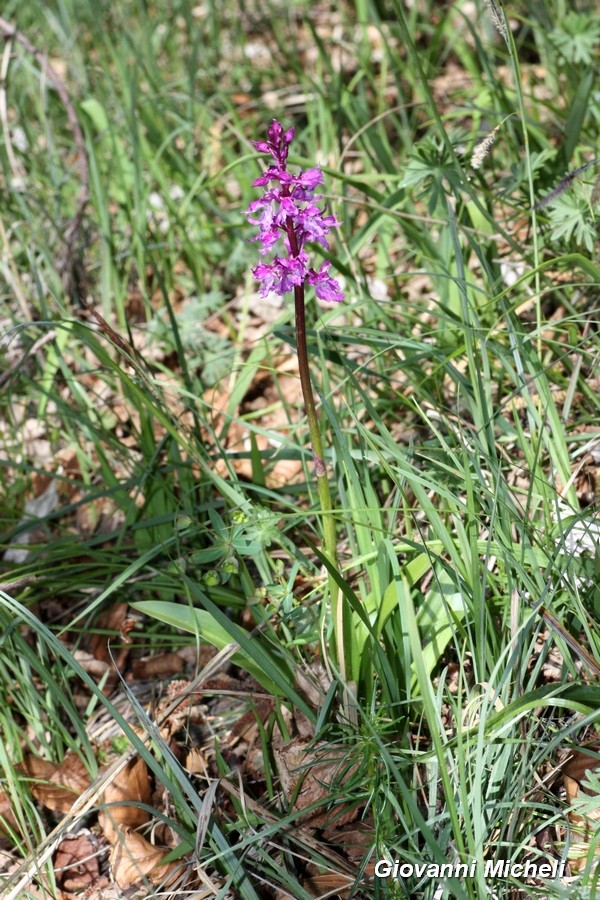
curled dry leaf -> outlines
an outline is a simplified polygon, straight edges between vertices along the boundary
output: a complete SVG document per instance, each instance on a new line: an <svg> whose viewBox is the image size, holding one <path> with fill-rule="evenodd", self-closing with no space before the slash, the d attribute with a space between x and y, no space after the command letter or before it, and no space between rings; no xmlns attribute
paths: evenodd
<svg viewBox="0 0 600 900"><path fill-rule="evenodd" d="M111 663L111 656L117 669L121 670L124 666L130 651L127 646L115 649L113 640L112 655L108 650L109 637L104 633L92 635L89 642L90 651L96 659ZM121 635L126 628L128 607L126 603L116 603L100 614L98 621L98 628L104 632L114 631Z"/></svg>
<svg viewBox="0 0 600 900"><path fill-rule="evenodd" d="M342 852L351 862L354 869L358 868L365 856L369 854L375 843L376 839L375 830L372 821L360 821L340 826L336 823L324 831L323 840L335 847L338 853ZM366 867L365 872L370 875L374 873L375 860L373 859Z"/></svg>
<svg viewBox="0 0 600 900"><path fill-rule="evenodd" d="M328 872L310 862L307 867L307 876L303 886L311 896L320 896L335 890L339 896L343 898L354 895L356 880L356 873L362 869L363 862L367 856L368 860L363 872L363 883L371 883L374 875L376 857L371 853L375 840L375 830L371 822L358 821L340 826L336 823L325 830L323 834L323 840L332 846L331 852L325 854L330 862ZM346 866L342 865L340 859L342 855L348 862Z"/></svg>
<svg viewBox="0 0 600 900"><path fill-rule="evenodd" d="M169 852L168 848L154 846L145 838L126 826L119 829L110 859L111 869L115 882L122 890L126 890L146 879L154 886L161 884L165 887L172 886L182 872L182 865L180 861L175 861L162 865L162 861Z"/></svg>
<svg viewBox="0 0 600 900"><path fill-rule="evenodd" d="M562 774L571 780L580 784L584 781L588 773L600 767L600 745L589 745L591 746L572 750L561 764Z"/></svg>
<svg viewBox="0 0 600 900"><path fill-rule="evenodd" d="M207 758L200 748L193 747L187 751L184 763L184 768L191 774L201 775L208 778L209 764Z"/></svg>
<svg viewBox="0 0 600 900"><path fill-rule="evenodd" d="M299 811L318 806L302 815L302 824L320 828L335 824L337 828L353 820L357 814L357 809L344 802L344 787L358 768L358 764L351 759L347 749L342 745L332 745L322 741L311 743L314 732L313 726L303 714L297 712L293 715L282 705L280 711L288 733L296 735L290 740L285 742L278 727L274 728L272 746L285 798Z"/></svg>
<svg viewBox="0 0 600 900"><path fill-rule="evenodd" d="M104 808L99 813L98 820L106 838L113 845L118 838L120 827L137 827L149 821L150 816L148 811L130 803L150 803L152 793L149 773L147 765L141 757L138 757L121 770L105 791L103 797ZM108 805L121 803L125 800L128 805Z"/></svg>
<svg viewBox="0 0 600 900"><path fill-rule="evenodd" d="M27 897L27 900L48 900L49 894L46 886L39 886L30 882L26 887L26 894L21 895ZM53 900L76 900L75 895L65 891L57 890L51 894Z"/></svg>
<svg viewBox="0 0 600 900"><path fill-rule="evenodd" d="M68 813L75 801L90 785L90 779L82 760L74 753L69 751L60 764L53 763L30 754L18 768L31 780L29 786L31 792L34 798L48 809L52 811L64 814Z"/></svg>

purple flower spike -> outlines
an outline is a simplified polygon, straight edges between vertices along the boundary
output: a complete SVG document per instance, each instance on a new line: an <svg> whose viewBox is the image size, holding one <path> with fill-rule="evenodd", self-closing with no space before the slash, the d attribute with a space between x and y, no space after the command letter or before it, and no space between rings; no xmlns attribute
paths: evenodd
<svg viewBox="0 0 600 900"><path fill-rule="evenodd" d="M283 125L274 119L268 130L268 140L252 142L261 153L270 154L274 162L263 174L253 182L253 186L266 188L261 198L252 202L246 211L249 222L259 226L259 234L253 239L261 244L260 253L266 256L282 238L286 256L275 256L271 263L262 263L253 269L254 277L262 283L260 295L264 297L273 291L282 295L307 282L314 287L318 298L338 302L345 299L338 282L329 275L330 262L323 263L318 272L311 268L304 246L307 241L317 242L329 250L327 236L331 229L340 225L335 216L327 214L318 204L324 197L314 193L316 187L325 182L320 167L314 167L293 175L286 169L289 147L294 137L294 127L284 132Z"/></svg>

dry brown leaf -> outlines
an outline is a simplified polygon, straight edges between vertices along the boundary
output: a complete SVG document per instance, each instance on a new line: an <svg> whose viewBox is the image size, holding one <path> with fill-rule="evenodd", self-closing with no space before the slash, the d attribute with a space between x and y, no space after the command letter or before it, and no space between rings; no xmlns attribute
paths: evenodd
<svg viewBox="0 0 600 900"><path fill-rule="evenodd" d="M84 896L85 900L123 900L123 896L122 891L118 887L110 885L109 879L102 876L97 885L87 891ZM77 895L70 894L67 900L82 900L81 894Z"/></svg>
<svg viewBox="0 0 600 900"><path fill-rule="evenodd" d="M375 832L372 822L359 821L355 823L339 826L337 822L325 830L322 839L331 845L336 855L342 855L348 859L352 872L357 872L366 856L370 853L370 857L363 874L363 879L372 881L375 869L376 858L371 852L375 838ZM314 892L314 896L320 896L328 891L337 890L340 896L344 897L348 895L349 887L354 884L355 879L342 871L331 871L323 874L316 865L308 864L308 877L303 886L310 892ZM333 853L330 858L334 859Z"/></svg>
<svg viewBox="0 0 600 900"><path fill-rule="evenodd" d="M198 696L197 692L190 688L190 681L186 679L177 679L169 682L165 692L159 702L155 712L156 718L161 721L160 733L165 741L170 741L185 723L190 723L194 721L204 721L204 715L198 706L194 704ZM174 701L178 704L173 708Z"/></svg>
<svg viewBox="0 0 600 900"><path fill-rule="evenodd" d="M54 872L61 887L68 891L80 891L95 885L100 875L99 860L96 850L97 840L91 834L81 833L63 838L56 852L54 859Z"/></svg>
<svg viewBox="0 0 600 900"><path fill-rule="evenodd" d="M55 461L57 464L57 474L63 477L59 486L59 493L70 500L74 497L83 481L77 451L73 446L60 448L55 455Z"/></svg>
<svg viewBox="0 0 600 900"><path fill-rule="evenodd" d="M303 887L311 896L316 897L329 896L333 895L343 898L348 897L352 886L355 882L355 878L345 874L336 872L330 872L321 874L314 874L303 882Z"/></svg>
<svg viewBox="0 0 600 900"><path fill-rule="evenodd" d="M600 760L597 755L586 752L586 747L571 752L562 765L564 787L568 804L571 805L580 792L589 795L589 791L583 783L588 773L600 768ZM595 830L594 822L600 819L600 796L598 796L598 804L595 810L589 811L585 816L574 811L568 812L568 817L579 833L579 841L570 843L568 860L570 869L574 872L581 871L588 863L588 856L589 846ZM597 746L593 745L588 749L593 752ZM600 856L600 847L593 855Z"/></svg>
<svg viewBox="0 0 600 900"><path fill-rule="evenodd" d="M339 827L354 820L359 811L343 802L343 788L357 768L357 763L351 762L346 747L322 742L311 744L314 733L313 725L304 715L297 712L294 716L284 706L280 711L288 733L295 736L290 740L285 742L278 727L273 732L272 748L285 797L299 812L317 804L323 809L313 809L302 816L302 824L321 828L330 825ZM331 810L326 810L331 801L336 801Z"/></svg>
<svg viewBox="0 0 600 900"><path fill-rule="evenodd" d="M359 821L341 826L335 823L323 832L323 840L335 846L337 852L342 852L356 867L373 847L375 839L375 832L372 822ZM375 865L374 859L367 865L366 874L373 874Z"/></svg>
<svg viewBox="0 0 600 900"><path fill-rule="evenodd" d="M23 889L27 892L22 896L26 896L28 900L48 900L49 896L51 896L53 900L73 900L74 895L57 889L50 894L46 885L39 886L34 884L31 882Z"/></svg>
<svg viewBox="0 0 600 900"><path fill-rule="evenodd" d="M11 801L9 796L4 790L0 790L0 837L6 836L8 832L8 828L20 834L20 830L16 819L14 815Z"/></svg>
<svg viewBox="0 0 600 900"><path fill-rule="evenodd" d="M349 764L348 756L343 747L337 747L320 742L311 747L307 739L297 738L281 746L274 738L273 750L285 796L297 810L304 810L316 804L325 808L330 800L339 797L342 786L357 768L357 763ZM334 822L338 827L353 820L357 814L357 810L338 804L331 811L314 809L307 813L303 823L316 827L324 827Z"/></svg>
<svg viewBox="0 0 600 900"><path fill-rule="evenodd" d="M125 517L123 512L112 497L98 497L91 500L83 490L74 495L73 502L78 502L75 512L75 527L78 533L83 537L93 534L104 534L116 530L123 524Z"/></svg>
<svg viewBox="0 0 600 900"><path fill-rule="evenodd" d="M74 657L82 668L89 674L100 680L106 673L111 666L106 661L97 659L89 652L78 649L74 651Z"/></svg>
<svg viewBox="0 0 600 900"><path fill-rule="evenodd" d="M185 661L178 652L167 653L147 659L136 659L132 661L131 668L131 674L134 679L164 678L174 674L178 674L184 671L185 667Z"/></svg>
<svg viewBox="0 0 600 900"><path fill-rule="evenodd" d="M127 604L121 603L115 603L100 615L98 621L98 628L104 631L113 631L120 633L125 626L128 608ZM104 634L93 634L89 641L90 650L96 659L109 662L112 655L108 653L108 636ZM121 670L130 651L128 647L122 647L115 654L114 649L112 654L116 668Z"/></svg>
<svg viewBox="0 0 600 900"><path fill-rule="evenodd" d="M318 660L314 660L310 665L303 663L294 671L294 685L296 689L307 701L313 709L318 710L322 704L325 696L331 684L331 680L324 667Z"/></svg>
<svg viewBox="0 0 600 900"><path fill-rule="evenodd" d="M297 405L300 397L297 370L297 360L292 355L273 360L266 360L264 368L259 367L245 395L234 411L230 410L230 386L225 383L205 393L204 398L212 413L211 424L214 433L220 433L226 424L225 448L230 452L241 451L248 455L217 461L217 470L226 478L229 474L229 467L233 467L240 477L251 479L253 475L252 464L249 454L251 447L250 432L240 419L249 412L263 411L261 421L266 432L282 433L287 434L290 430L288 407ZM280 459L267 470L267 486L273 488L303 480L303 466L301 460L288 460ZM270 450L277 446L265 435L254 435L259 451ZM271 370L274 366L279 371L275 380ZM207 434L207 441L212 441L211 436Z"/></svg>
<svg viewBox="0 0 600 900"><path fill-rule="evenodd" d="M148 811L137 806L129 805L120 805L108 806L108 804L117 804L121 802L149 804L151 799L151 787L149 771L145 761L138 757L121 770L114 780L107 788L103 796L103 802L107 807L100 810L98 818L99 824L107 840L113 845L118 838L118 829L122 826L137 827L149 821L150 815Z"/></svg>
<svg viewBox="0 0 600 900"><path fill-rule="evenodd" d="M191 774L202 775L206 777L208 776L209 764L207 759L201 749L197 747L193 747L187 751L184 763L184 768Z"/></svg>
<svg viewBox="0 0 600 900"><path fill-rule="evenodd" d="M31 793L36 800L51 811L64 814L68 813L75 801L90 785L90 779L82 760L74 753L69 751L60 764L53 763L38 757L30 755L17 767L32 780L29 785Z"/></svg>
<svg viewBox="0 0 600 900"><path fill-rule="evenodd" d="M181 871L181 862L177 861L162 865L161 862L169 852L169 848L154 846L142 836L125 826L119 830L116 842L110 857L110 865L115 883L124 891L146 878L155 886L161 884L166 887L173 885Z"/></svg>
<svg viewBox="0 0 600 900"><path fill-rule="evenodd" d="M580 783L586 778L588 771L593 771L600 766L600 760L599 755L600 747L591 746L588 748L581 748L571 751L567 757L561 765L562 771L568 778Z"/></svg>
<svg viewBox="0 0 600 900"><path fill-rule="evenodd" d="M259 700L255 707L244 713L234 724L228 733L227 744L227 749L231 750L241 742L250 745L255 741L258 734L258 719L264 724L273 710L274 704L272 700Z"/></svg>

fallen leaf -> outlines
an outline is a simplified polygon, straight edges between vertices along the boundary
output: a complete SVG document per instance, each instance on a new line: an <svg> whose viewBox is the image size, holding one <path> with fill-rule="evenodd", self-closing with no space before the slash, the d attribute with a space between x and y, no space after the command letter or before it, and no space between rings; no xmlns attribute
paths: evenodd
<svg viewBox="0 0 600 900"><path fill-rule="evenodd" d="M318 661L315 661L310 665L303 663L294 671L294 685L296 689L307 701L313 709L318 710L321 706L331 684L331 680L322 664Z"/></svg>
<svg viewBox="0 0 600 900"><path fill-rule="evenodd" d="M323 840L334 846L338 853L342 853L357 867L374 846L375 840L375 830L372 822L359 821L341 826L335 823L324 831ZM368 863L365 870L366 874L374 874L375 858Z"/></svg>
<svg viewBox="0 0 600 900"><path fill-rule="evenodd" d="M598 748L590 746L589 749L583 748L572 750L561 765L562 773L570 779L581 784L585 778L588 771L593 771L600 766L600 758L598 754L599 746Z"/></svg>
<svg viewBox="0 0 600 900"><path fill-rule="evenodd" d="M294 808L301 811L307 810L303 818L303 824L315 827L322 827L335 823L338 827L353 820L358 812L356 808L339 802L343 791L343 786L357 769L357 763L350 763L348 754L343 747L337 747L321 742L310 747L308 739L296 738L289 742L278 746L276 740L273 741L273 750L284 793L288 801L294 803ZM337 804L331 809L306 809L313 806L326 807L335 799Z"/></svg>
<svg viewBox="0 0 600 900"><path fill-rule="evenodd" d="M13 806L10 798L4 790L0 790L0 837L8 836L9 830L20 833L18 824L13 812Z"/></svg>
<svg viewBox="0 0 600 900"><path fill-rule="evenodd" d="M185 661L178 652L172 652L163 654L146 659L136 659L132 661L131 668L132 678L144 680L151 678L164 678L174 674L178 674L184 671L185 667Z"/></svg>
<svg viewBox="0 0 600 900"><path fill-rule="evenodd" d="M8 544L15 544L14 548L9 546L2 557L4 561L18 564L22 563L27 559L29 552L23 545L33 544L44 540L45 532L43 523L36 524L36 519L43 520L58 507L59 501L56 481L51 481L49 485L41 495L25 502L25 514L18 524L25 527L29 523L29 528L19 532ZM45 466L46 462L44 462L41 466Z"/></svg>
<svg viewBox="0 0 600 900"><path fill-rule="evenodd" d="M99 615L97 626L102 631L113 631L120 634L126 623L128 607L126 603L116 603ZM109 636L105 634L93 634L89 640L90 651L97 660L109 662L111 658L108 648ZM122 669L130 651L128 647L121 647L115 652L113 647L112 656L114 660L114 665L118 671Z"/></svg>
<svg viewBox="0 0 600 900"><path fill-rule="evenodd" d="M344 873L332 872L326 873L314 874L303 882L304 889L313 897L332 896L344 898L349 896L351 888L355 883L355 878Z"/></svg>
<svg viewBox="0 0 600 900"><path fill-rule="evenodd" d="M110 665L106 661L97 659L89 652L78 649L74 651L74 657L82 668L89 674L100 680L106 673L110 669Z"/></svg>
<svg viewBox="0 0 600 900"><path fill-rule="evenodd" d="M110 865L115 883L124 891L147 878L153 886L160 884L165 887L172 885L182 871L182 864L179 860L162 865L162 861L169 852L169 848L154 846L145 838L126 826L119 829L110 859Z"/></svg>
<svg viewBox="0 0 600 900"><path fill-rule="evenodd" d="M62 840L57 849L54 859L54 872L61 887L67 891L80 891L92 886L100 875L99 860L96 850L97 840L91 834L81 833L80 834L67 836Z"/></svg>
<svg viewBox="0 0 600 900"><path fill-rule="evenodd" d="M149 804L151 799L151 787L149 770L142 757L138 757L121 770L105 791L103 797L103 807L100 811L98 818L99 824L109 843L114 844L117 839L120 826L137 827L149 821L150 815L148 811L133 804L142 803ZM128 804L118 805L124 801Z"/></svg>
<svg viewBox="0 0 600 900"><path fill-rule="evenodd" d="M17 768L31 779L29 786L31 793L36 800L51 811L64 814L68 813L75 801L90 785L90 779L87 771L81 759L73 752L69 751L65 756L61 764L57 764L30 754Z"/></svg>
<svg viewBox="0 0 600 900"><path fill-rule="evenodd" d="M568 804L572 806L576 798L582 793L592 797L594 796L584 782L588 773L593 772L600 767L600 760L597 754L597 742L588 748L584 747L571 751L562 764L563 782ZM572 872L582 871L588 864L588 859L590 844L597 829L596 823L600 818L600 795L598 795L596 809L589 809L584 816L578 811L572 810L568 812L568 818L574 827L578 840L570 842L568 856L569 866ZM596 858L600 853L600 848L596 848L594 854Z"/></svg>
<svg viewBox="0 0 600 900"><path fill-rule="evenodd" d="M200 748L196 747L193 747L187 751L184 763L184 767L188 773L208 777L209 766L208 761Z"/></svg>

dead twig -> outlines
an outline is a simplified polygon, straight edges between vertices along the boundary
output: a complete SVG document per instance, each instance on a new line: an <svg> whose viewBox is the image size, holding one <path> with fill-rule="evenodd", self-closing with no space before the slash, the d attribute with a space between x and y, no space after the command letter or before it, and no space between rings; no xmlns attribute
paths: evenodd
<svg viewBox="0 0 600 900"><path fill-rule="evenodd" d="M37 576L33 575L28 575L14 580L10 582L0 583L0 592L9 593L32 584L37 580Z"/></svg>

